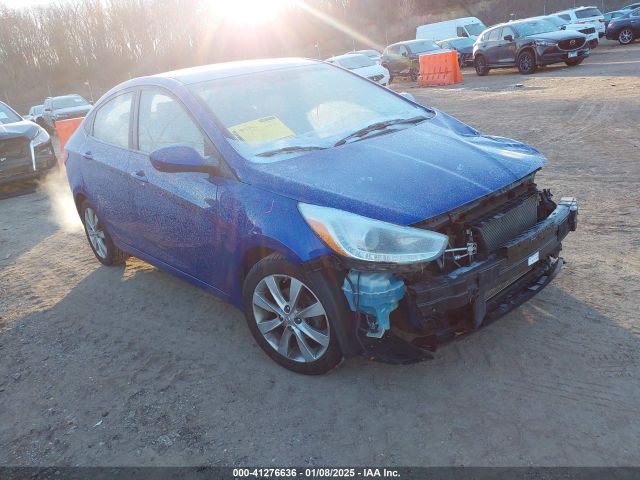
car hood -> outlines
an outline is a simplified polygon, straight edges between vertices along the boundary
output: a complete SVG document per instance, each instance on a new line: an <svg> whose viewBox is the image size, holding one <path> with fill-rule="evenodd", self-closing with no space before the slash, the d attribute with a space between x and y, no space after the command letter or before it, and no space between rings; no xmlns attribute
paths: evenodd
<svg viewBox="0 0 640 480"><path fill-rule="evenodd" d="M72 113L85 113L89 111L92 107L91 105L80 105L82 106L69 107L67 108L55 109L54 113L58 115L64 115Z"/></svg>
<svg viewBox="0 0 640 480"><path fill-rule="evenodd" d="M19 122L8 124L0 124L0 140L17 137L23 136L29 138L35 137L40 127L39 127L34 123L30 121L25 120Z"/></svg>
<svg viewBox="0 0 640 480"><path fill-rule="evenodd" d="M394 223L408 225L444 213L510 185L537 170L544 164L544 158L537 150L515 141L499 137L483 136L473 129L439 111L435 118L412 127L333 148L313 152L289 159L262 164L249 163L247 181L257 186L302 202L331 207Z"/></svg>
<svg viewBox="0 0 640 480"><path fill-rule="evenodd" d="M585 35L579 32L574 31L558 30L559 31L548 32L529 36L526 38L533 39L537 39L557 41L565 40L574 38L579 37L585 37Z"/></svg>
<svg viewBox="0 0 640 480"><path fill-rule="evenodd" d="M473 45L470 46L461 48L457 48L457 51L461 53L462 54L472 54L473 52Z"/></svg>

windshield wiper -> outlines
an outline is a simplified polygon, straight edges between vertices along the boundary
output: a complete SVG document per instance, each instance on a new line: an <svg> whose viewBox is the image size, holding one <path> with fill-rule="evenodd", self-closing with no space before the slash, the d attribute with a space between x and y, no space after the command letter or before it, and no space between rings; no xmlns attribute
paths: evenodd
<svg viewBox="0 0 640 480"><path fill-rule="evenodd" d="M384 130L389 127L395 125L420 123L421 122L429 119L429 117L423 116L418 116L410 118L401 118L378 122L374 123L351 134L336 142L334 146L340 146L345 144L350 140L356 138L360 138L372 132L377 131Z"/></svg>
<svg viewBox="0 0 640 480"><path fill-rule="evenodd" d="M266 151L255 155L261 157L269 157L281 154L300 152L307 151L318 150L322 150L328 147L314 146L289 146L273 150Z"/></svg>

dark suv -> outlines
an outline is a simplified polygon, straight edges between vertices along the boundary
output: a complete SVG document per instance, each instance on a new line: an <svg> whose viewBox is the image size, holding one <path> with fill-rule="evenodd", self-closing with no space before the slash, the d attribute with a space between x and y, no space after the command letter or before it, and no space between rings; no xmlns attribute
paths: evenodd
<svg viewBox="0 0 640 480"><path fill-rule="evenodd" d="M69 95L45 98L43 114L42 116L44 125L49 131L55 131L55 121L86 116L92 107L90 103L80 95L74 94Z"/></svg>
<svg viewBox="0 0 640 480"><path fill-rule="evenodd" d="M390 72L390 83L394 76L410 76L414 81L417 80L419 73L419 56L424 53L436 51L442 51L442 48L432 41L428 40L414 40L410 41L400 42L388 46L384 51L380 60L380 64Z"/></svg>
<svg viewBox="0 0 640 480"><path fill-rule="evenodd" d="M474 46L474 64L477 74L481 76L487 75L491 68L517 67L521 74L533 74L539 66L563 62L570 66L579 65L590 53L586 35L579 32L558 30L556 26L545 20L526 20L497 25L484 31Z"/></svg>

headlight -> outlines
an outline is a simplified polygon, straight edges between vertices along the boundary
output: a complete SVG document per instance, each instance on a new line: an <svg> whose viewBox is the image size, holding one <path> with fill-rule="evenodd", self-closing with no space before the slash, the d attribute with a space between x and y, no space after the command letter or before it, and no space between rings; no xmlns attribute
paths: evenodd
<svg viewBox="0 0 640 480"><path fill-rule="evenodd" d="M34 146L38 146L47 142L50 140L50 137L46 130L40 127L39 126L38 133L33 137L32 142Z"/></svg>
<svg viewBox="0 0 640 480"><path fill-rule="evenodd" d="M554 47L558 44L557 43L549 41L541 40L537 40L534 42L536 46L549 47Z"/></svg>
<svg viewBox="0 0 640 480"><path fill-rule="evenodd" d="M32 140L34 148L35 147L45 143L49 141L50 137L46 130L40 127L39 128L38 132L36 135Z"/></svg>
<svg viewBox="0 0 640 480"><path fill-rule="evenodd" d="M448 237L441 234L421 229L397 225L372 219L340 210L300 203L299 210L306 221L314 231L332 250L343 256L369 262L378 262L406 264L432 261L440 257L443 253L448 243Z"/></svg>

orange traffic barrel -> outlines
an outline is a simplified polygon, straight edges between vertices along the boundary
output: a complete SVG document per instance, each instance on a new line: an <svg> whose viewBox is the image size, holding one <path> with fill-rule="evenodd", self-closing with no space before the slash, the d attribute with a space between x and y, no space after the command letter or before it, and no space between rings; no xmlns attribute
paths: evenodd
<svg viewBox="0 0 640 480"><path fill-rule="evenodd" d="M447 85L461 83L463 80L458 61L458 53L454 50L435 53L423 54L419 56L420 70L418 80L418 86Z"/></svg>
<svg viewBox="0 0 640 480"><path fill-rule="evenodd" d="M71 136L82 122L84 117L75 118L63 120L59 120L55 122L55 126L59 141L61 152L64 152L65 145Z"/></svg>

